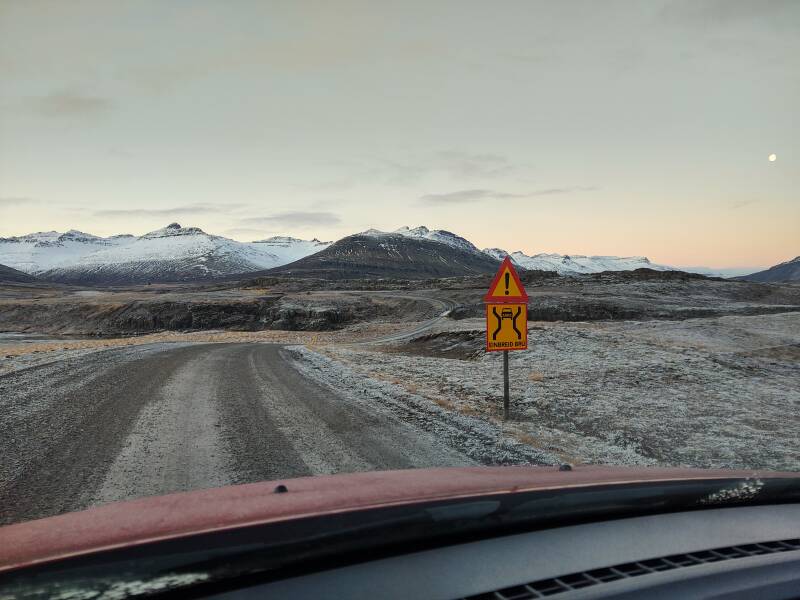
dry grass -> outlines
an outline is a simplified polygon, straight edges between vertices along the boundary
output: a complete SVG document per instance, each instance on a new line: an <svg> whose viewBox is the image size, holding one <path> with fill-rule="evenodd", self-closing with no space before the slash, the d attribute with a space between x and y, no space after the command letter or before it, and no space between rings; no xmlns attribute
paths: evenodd
<svg viewBox="0 0 800 600"><path fill-rule="evenodd" d="M328 344L342 344L385 335L404 328L405 324L379 324L360 324L356 327L341 330L321 332L315 331L285 331L277 330L251 331L232 331L162 332L128 337L46 341L41 342L0 344L0 359L26 355L68 350L88 350L158 343L181 342L214 343L230 343L261 342L285 344L302 344L310 346L319 352L319 347Z"/></svg>
<svg viewBox="0 0 800 600"><path fill-rule="evenodd" d="M449 401L443 398L434 398L433 400L437 405L446 410L451 410L451 411L455 410L454 405Z"/></svg>
<svg viewBox="0 0 800 600"><path fill-rule="evenodd" d="M474 407L471 407L467 405L462 405L457 408L458 412L467 416L478 417L485 417L484 412Z"/></svg>
<svg viewBox="0 0 800 600"><path fill-rule="evenodd" d="M517 431L510 431L509 434L517 440L532 447L537 448L556 455L562 463L568 463L574 465L581 464L580 458L565 453L548 445L544 444L538 439L529 433Z"/></svg>

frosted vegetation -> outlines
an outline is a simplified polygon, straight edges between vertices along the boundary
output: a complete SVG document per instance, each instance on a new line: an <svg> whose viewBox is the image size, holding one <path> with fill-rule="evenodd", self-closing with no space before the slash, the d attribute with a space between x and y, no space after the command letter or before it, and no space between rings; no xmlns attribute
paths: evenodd
<svg viewBox="0 0 800 600"><path fill-rule="evenodd" d="M323 346L310 350L297 349L310 376L373 404L375 410L403 412L426 428L448 430L456 419L466 431L481 431L483 449L465 448L473 457L488 464L499 462L527 462L532 458L514 450L520 441L539 451L541 462L594 463L800 470L800 313L671 321L532 324L529 333L531 350L512 353L510 367L512 386L512 420L504 424L499 417L502 394L501 354L484 354L481 323L470 319L424 339L382 348ZM425 345L439 344L431 353L439 356L425 356Z"/></svg>

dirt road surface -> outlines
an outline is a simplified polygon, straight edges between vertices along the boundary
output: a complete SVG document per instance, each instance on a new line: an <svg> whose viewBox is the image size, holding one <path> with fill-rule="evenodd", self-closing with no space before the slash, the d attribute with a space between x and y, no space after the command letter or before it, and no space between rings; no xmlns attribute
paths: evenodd
<svg viewBox="0 0 800 600"><path fill-rule="evenodd" d="M37 366L0 377L0 523L10 523L72 511L115 500L238 483L338 472L473 464L471 460L430 433L417 429L388 412L367 409L299 374L290 353L277 344L247 344L158 344L114 349Z"/></svg>

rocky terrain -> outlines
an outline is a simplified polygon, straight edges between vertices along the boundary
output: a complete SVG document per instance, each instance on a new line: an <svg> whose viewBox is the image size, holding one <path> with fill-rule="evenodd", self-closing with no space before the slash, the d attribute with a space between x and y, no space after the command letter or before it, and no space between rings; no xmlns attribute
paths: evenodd
<svg viewBox="0 0 800 600"><path fill-rule="evenodd" d="M391 320L403 321L429 317L432 309L430 303L418 298L406 298L378 293L319 292L287 293L266 290L230 291L191 290L179 288L161 289L154 293L147 289L110 291L76 290L67 288L52 290L15 290L0 296L0 331L102 336L135 335L163 331L200 331L217 330L242 331L278 330L297 331L326 331L357 323Z"/></svg>
<svg viewBox="0 0 800 600"><path fill-rule="evenodd" d="M573 321L666 319L670 320L738 314L768 314L798 310L800 306L800 287L733 281L674 271L658 271L640 269L633 271L610 272L573 277L554 277L548 272L527 272L522 275L523 282L531 298L528 309L530 320L553 321ZM483 316L483 302L479 296L456 293L454 297L460 301L451 316L457 319Z"/></svg>
<svg viewBox="0 0 800 600"><path fill-rule="evenodd" d="M283 330L327 331L365 322L408 322L430 318L447 308L451 321L483 317L482 296L492 275L486 274L449 278L417 280L334 280L270 277L213 285L180 284L99 289L37 284L0 286L0 331L99 336L134 335L164 331L205 331L219 329L237 331ZM552 272L523 272L522 279L530 296L528 319L542 321L574 321L682 319L731 315L771 314L800 310L800 286L731 281L669 271L640 270L575 276L559 276Z"/></svg>

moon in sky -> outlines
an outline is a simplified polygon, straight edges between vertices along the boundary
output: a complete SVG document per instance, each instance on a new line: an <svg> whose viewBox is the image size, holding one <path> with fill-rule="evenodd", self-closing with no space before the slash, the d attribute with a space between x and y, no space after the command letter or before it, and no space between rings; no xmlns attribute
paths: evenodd
<svg viewBox="0 0 800 600"><path fill-rule="evenodd" d="M776 161L777 157L777 155L773 153L768 156L768 160L771 162L772 162Z"/></svg>

